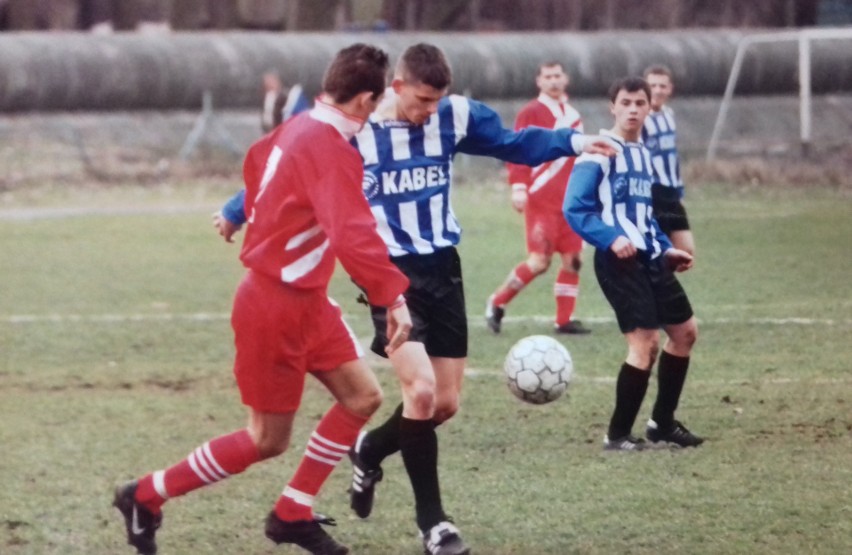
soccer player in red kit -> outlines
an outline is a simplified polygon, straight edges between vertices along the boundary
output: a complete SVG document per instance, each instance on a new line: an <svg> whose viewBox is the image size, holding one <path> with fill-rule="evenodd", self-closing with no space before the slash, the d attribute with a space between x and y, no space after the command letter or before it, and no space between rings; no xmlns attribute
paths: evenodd
<svg viewBox="0 0 852 555"><path fill-rule="evenodd" d="M313 109L287 121L250 147L244 165L248 225L240 257L248 270L236 292L232 316L236 350L234 371L243 402L249 409L248 427L206 442L178 464L116 488L114 504L124 516L129 542L141 554L156 554L155 534L162 521L161 507L167 500L241 472L254 463L282 454L289 444L293 421L301 400L306 372L312 373L337 399L312 434L301 463L266 520L265 535L276 543L293 543L316 555L346 554L349 549L333 540L319 525L330 522L313 513L313 502L322 484L354 443L360 430L381 403L381 388L363 359L363 350L342 318L340 309L326 294L336 257L351 276L367 293L370 302L388 308L389 353L403 344L412 324L403 294L410 282L390 261L388 249L376 231L376 223L362 190L363 168L359 154L349 142L375 108L385 89L388 58L382 50L360 43L341 50L326 71L322 95Z"/></svg>
<svg viewBox="0 0 852 555"><path fill-rule="evenodd" d="M574 157L563 157L533 167L508 163L509 181L512 188L511 199L514 209L525 214L526 238L528 257L511 271L505 281L488 299L485 316L488 327L495 333L499 333L506 306L526 285L549 268L553 254L560 253L561 263L554 287L556 306L555 332L559 333L584 334L590 331L572 318L577 298L583 240L567 225L561 210L566 188L574 163ZM534 126L551 129L570 128L583 132L581 116L568 102L566 91L569 84L569 78L560 63L555 61L541 64L535 81L540 93L538 97L525 105L517 115L515 126L516 130Z"/></svg>

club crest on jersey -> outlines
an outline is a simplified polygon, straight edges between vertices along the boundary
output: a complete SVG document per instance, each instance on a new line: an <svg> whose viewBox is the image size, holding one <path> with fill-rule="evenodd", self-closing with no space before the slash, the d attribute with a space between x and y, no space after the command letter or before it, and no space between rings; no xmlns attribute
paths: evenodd
<svg viewBox="0 0 852 555"><path fill-rule="evenodd" d="M372 199L379 193L380 185L378 178L370 171L365 171L364 174L362 184L363 193L367 199Z"/></svg>
<svg viewBox="0 0 852 555"><path fill-rule="evenodd" d="M656 138L654 137L648 137L644 142L646 147L650 150L652 150L652 151L657 149L658 142Z"/></svg>
<svg viewBox="0 0 852 555"><path fill-rule="evenodd" d="M624 200L627 195L628 191L628 183L627 179L623 176L618 176L613 183L613 197L618 200Z"/></svg>

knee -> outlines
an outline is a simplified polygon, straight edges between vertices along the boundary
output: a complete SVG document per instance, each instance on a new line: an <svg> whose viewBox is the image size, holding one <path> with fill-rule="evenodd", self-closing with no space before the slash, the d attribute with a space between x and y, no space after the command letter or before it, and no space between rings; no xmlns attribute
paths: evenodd
<svg viewBox="0 0 852 555"><path fill-rule="evenodd" d="M428 418L433 415L435 404L435 385L434 381L423 379L418 379L409 385L406 397L411 404L411 412L419 418Z"/></svg>
<svg viewBox="0 0 852 555"><path fill-rule="evenodd" d="M563 269L568 272L579 273L582 267L582 261L579 256L575 256L565 265L563 265Z"/></svg>
<svg viewBox="0 0 852 555"><path fill-rule="evenodd" d="M277 457L285 452L289 447L290 440L289 436L285 437L275 437L269 434L261 434L254 438L254 442L261 460Z"/></svg>
<svg viewBox="0 0 852 555"><path fill-rule="evenodd" d="M534 275L539 275L547 271L550 265L551 260L549 257L537 256L531 256L526 263L530 270Z"/></svg>
<svg viewBox="0 0 852 555"><path fill-rule="evenodd" d="M441 424L452 418L459 410L459 401L458 396L453 396L452 398L442 399L436 406L434 413L433 419L437 424Z"/></svg>
<svg viewBox="0 0 852 555"><path fill-rule="evenodd" d="M675 337L670 337L670 340L675 343L677 349L688 353L696 342L698 337L698 331L697 326L693 324L679 330Z"/></svg>
<svg viewBox="0 0 852 555"><path fill-rule="evenodd" d="M654 365L658 357L660 348L658 336L652 336L637 344L631 345L631 350L635 357L631 357L631 363L640 368L649 369Z"/></svg>
<svg viewBox="0 0 852 555"><path fill-rule="evenodd" d="M358 395L351 398L342 403L347 410L357 415L369 418L378 410L383 400L383 393L380 387L376 386L369 388Z"/></svg>

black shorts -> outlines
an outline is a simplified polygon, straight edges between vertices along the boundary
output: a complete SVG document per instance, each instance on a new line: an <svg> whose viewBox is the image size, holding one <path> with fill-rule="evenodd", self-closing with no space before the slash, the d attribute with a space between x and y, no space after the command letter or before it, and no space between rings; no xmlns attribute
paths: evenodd
<svg viewBox="0 0 852 555"><path fill-rule="evenodd" d="M599 249L595 253L595 272L602 291L615 312L619 327L623 334L639 329L657 329L663 326L683 323L693 316L692 307L684 290L671 270L667 268L661 256L654 260L648 261L639 256L626 260L619 260L612 251Z"/></svg>
<svg viewBox="0 0 852 555"><path fill-rule="evenodd" d="M427 255L409 255L393 258L393 263L410 279L410 286L405 294L413 325L409 341L423 342L427 354L434 357L463 358L467 356L468 333L460 258L455 248L449 247ZM370 306L375 333L371 346L373 352L386 357L384 349L388 342L386 334L387 322L385 307Z"/></svg>
<svg viewBox="0 0 852 555"><path fill-rule="evenodd" d="M681 201L678 189L674 187L669 187L656 183L652 185L652 204L654 217L658 222L662 231L668 235L672 232L677 231L689 230L690 228L686 211Z"/></svg>

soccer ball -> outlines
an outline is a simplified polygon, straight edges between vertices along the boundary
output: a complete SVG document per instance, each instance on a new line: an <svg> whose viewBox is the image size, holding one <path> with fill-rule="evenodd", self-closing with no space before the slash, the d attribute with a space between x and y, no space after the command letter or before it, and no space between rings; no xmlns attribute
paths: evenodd
<svg viewBox="0 0 852 555"><path fill-rule="evenodd" d="M573 374L573 363L569 352L564 346L552 337L540 335L524 337L513 345L505 358L504 369L510 391L518 398L528 403L539 404L548 403L557 399L566 391Z"/></svg>

